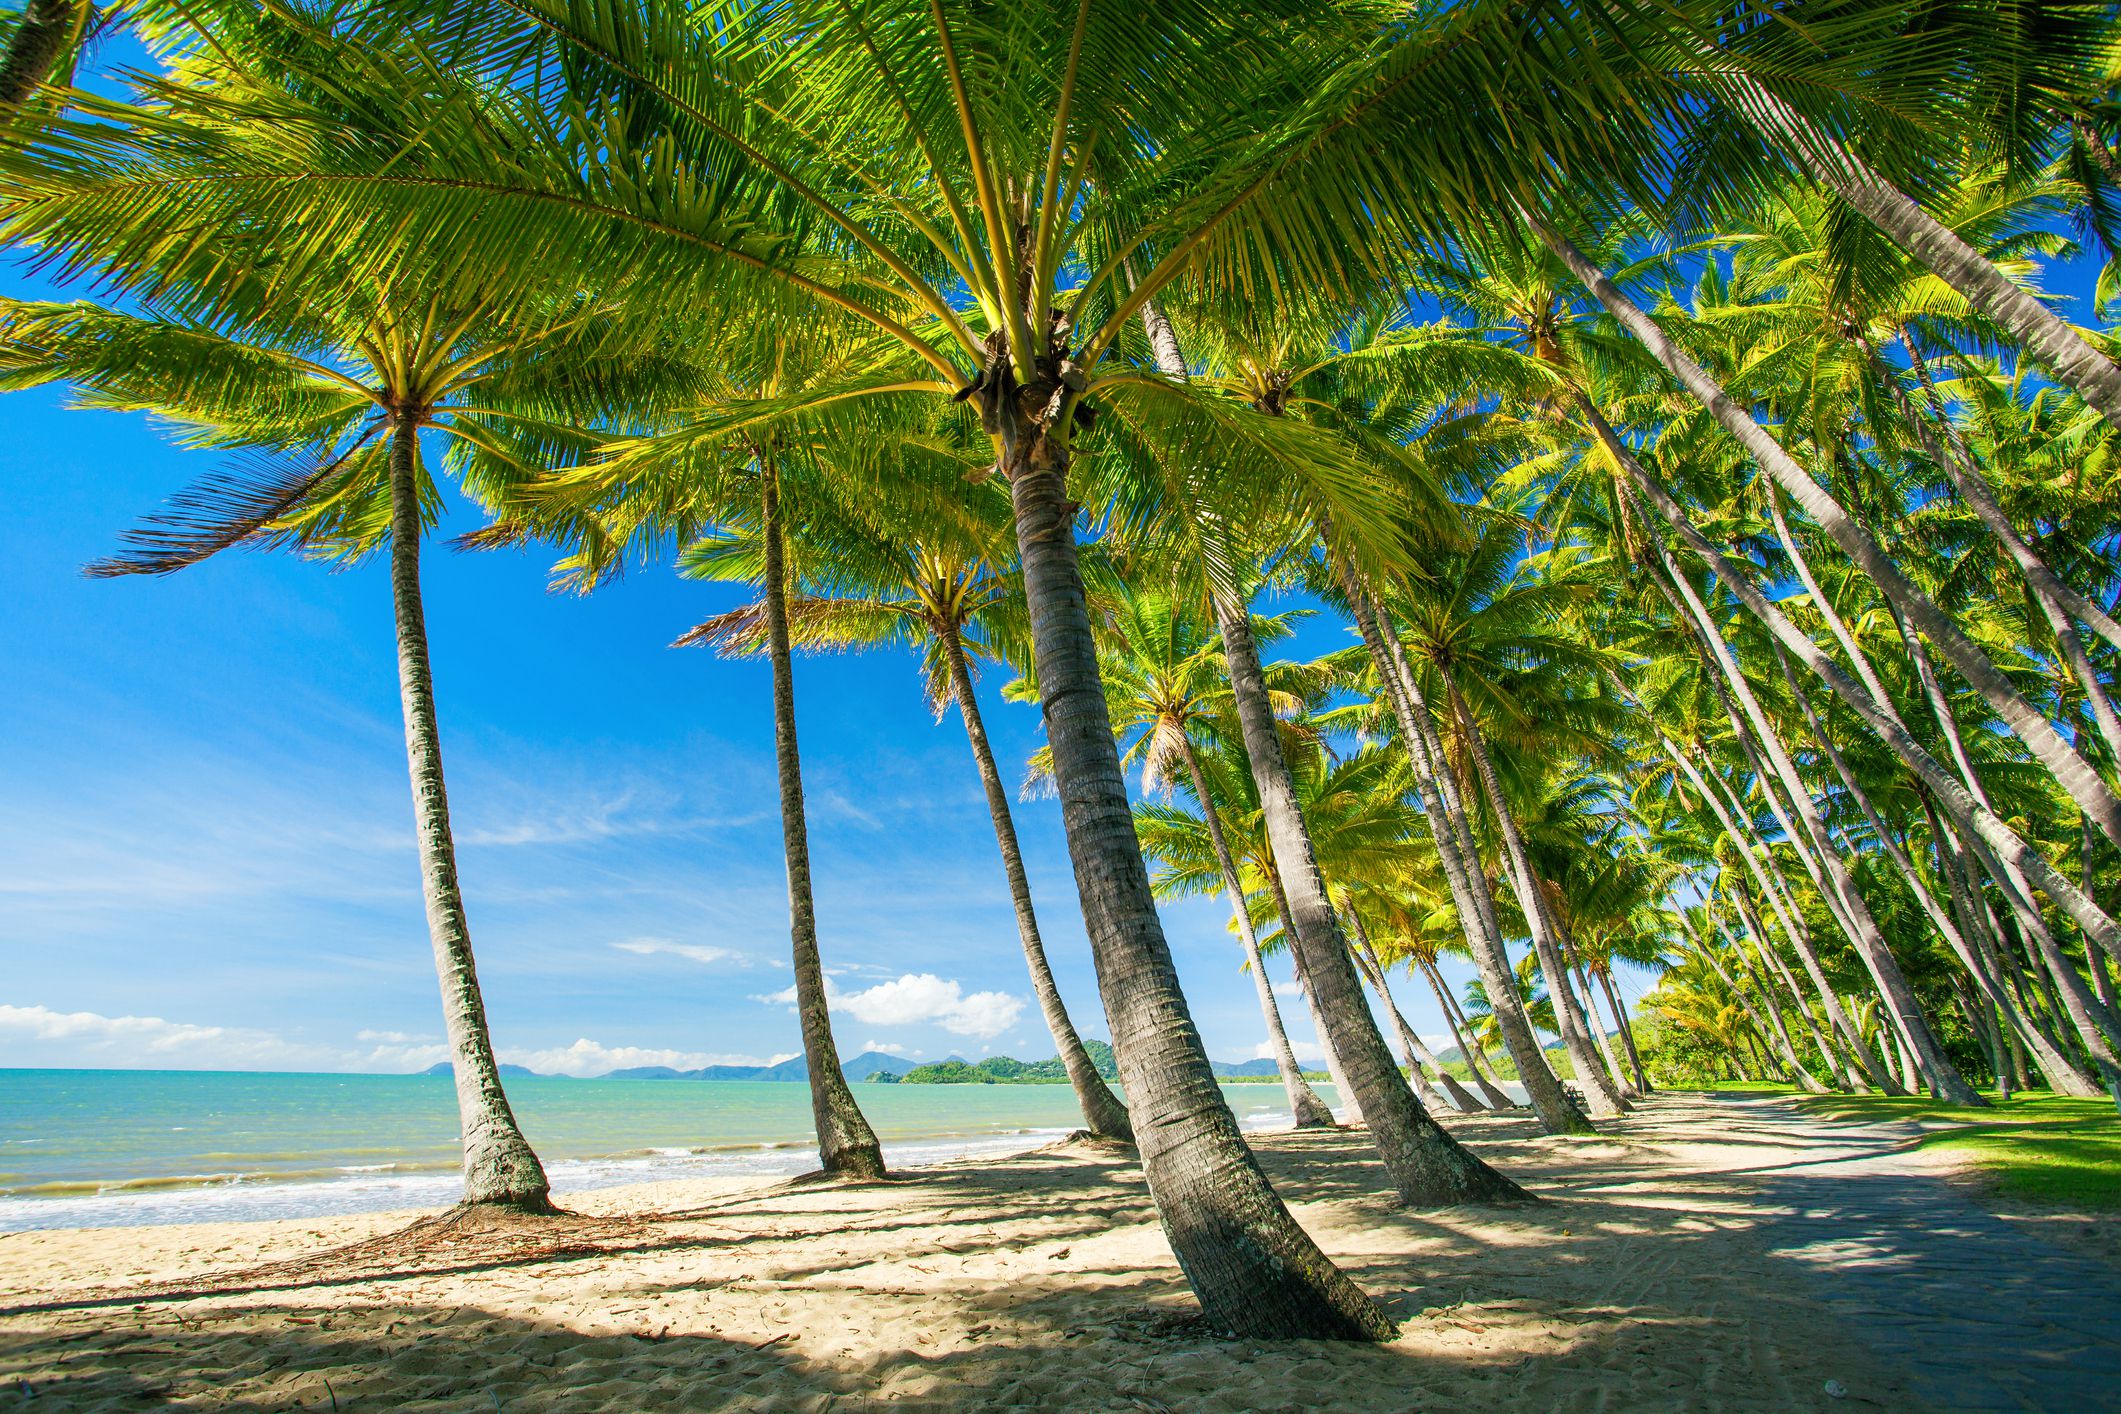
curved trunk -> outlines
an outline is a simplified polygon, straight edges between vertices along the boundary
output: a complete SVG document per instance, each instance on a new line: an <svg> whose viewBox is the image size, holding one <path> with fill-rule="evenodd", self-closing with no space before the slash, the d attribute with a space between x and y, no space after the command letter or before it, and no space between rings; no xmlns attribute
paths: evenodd
<svg viewBox="0 0 2121 1414"><path fill-rule="evenodd" d="M1548 914L1537 876L1533 872L1519 829L1505 799L1482 733L1455 681L1446 672L1444 682L1450 705L1503 842L1506 861L1548 991L1564 1045L1588 1098L1594 1118L1623 1114L1628 1108L1605 1074L1601 1061L1588 1036Z"/></svg>
<svg viewBox="0 0 2121 1414"><path fill-rule="evenodd" d="M27 0L4 57L0 62L0 105L17 106L24 102L54 71L79 18L81 5L67 0Z"/></svg>
<svg viewBox="0 0 2121 1414"><path fill-rule="evenodd" d="M518 1126L504 1091L490 1037L459 885L448 806L420 583L421 512L416 474L418 425L400 418L393 427L389 458L391 529L390 570L404 730L420 859L425 912L440 988L460 1116L465 1204L495 1204L535 1211L551 1211L547 1175Z"/></svg>
<svg viewBox="0 0 2121 1414"><path fill-rule="evenodd" d="M1805 714L1807 724L1828 757L1850 798L1855 801L1871 828L1934 927L1980 989L1990 1006L2014 1015L2009 996L1917 873L1911 858L1884 825L1867 791L1863 788L1827 732L1825 724L1797 680L1785 653L1776 645L1778 660L1787 686ZM2073 1064L2037 1032L2026 1037L2058 1089L2079 1093L2087 1086Z"/></svg>
<svg viewBox="0 0 2121 1414"><path fill-rule="evenodd" d="M789 899L794 989L822 1168L829 1174L857 1178L881 1178L885 1172L878 1141L855 1101L842 1070L833 1034L816 934L804 797L794 707L784 559L777 473L769 462L761 468L765 589L772 682L775 747Z"/></svg>
<svg viewBox="0 0 2121 1414"><path fill-rule="evenodd" d="M1373 1020L1322 879L1281 748L1263 674L1245 610L1216 595L1215 609L1248 760L1255 780L1278 876L1289 902L1288 927L1309 994L1325 1029L1320 1039L1341 1062L1353 1096L1402 1201L1423 1206L1527 1198L1527 1193L1458 1143L1430 1117L1400 1075Z"/></svg>
<svg viewBox="0 0 2121 1414"><path fill-rule="evenodd" d="M1543 221L1526 214L1532 227L1607 309L1686 388L1758 464L1941 651L2106 835L2121 843L2121 799L1965 633L1908 579L1833 496L1820 487L1742 407L1578 250ZM2106 365L2121 390L2121 369Z"/></svg>
<svg viewBox="0 0 2121 1414"><path fill-rule="evenodd" d="M1618 1029L1638 1089L1644 1096L1655 1092L1647 1077L1632 1030L1631 1021L1616 989L1613 985L1609 971L1595 970L1593 974L1606 996L1609 1008L1617 1020Z"/></svg>
<svg viewBox="0 0 2121 1414"><path fill-rule="evenodd" d="M1573 969L1574 980L1583 999L1585 1016L1615 1089L1623 1098L1631 1100L1639 1098L1621 1064L1612 1041L1612 1031L1607 1028L1598 1012L1597 995L1591 983L1588 969L1578 962Z"/></svg>
<svg viewBox="0 0 2121 1414"><path fill-rule="evenodd" d="M1203 810L1204 820L1247 961L1296 1128L1334 1127L1337 1123L1330 1110L1303 1077L1289 1041L1245 901L1244 891L1192 740L1181 735L1181 749Z"/></svg>
<svg viewBox="0 0 2121 1414"><path fill-rule="evenodd" d="M1381 686L1392 709L1415 779L1416 791L1462 932L1470 939L1477 931L1482 941L1477 946L1484 955L1500 954L1503 947L1486 878L1476 857L1468 861L1459 831L1446 809L1437 760L1425 726L1427 710L1395 632L1388 630L1389 619L1354 566L1332 549L1330 520L1322 512L1318 518L1322 547L1338 575ZM1528 1086L1528 1094L1540 1094L1548 1106L1540 1115L1550 1132L1564 1132L1576 1126L1578 1118L1549 1070L1547 1086ZM1489 1082L1460 1037L1459 1044L1471 1074L1496 1108L1515 1105ZM1531 1045L1538 1068L1545 1068L1544 1057ZM1529 1040L1529 1025L1522 1028Z"/></svg>
<svg viewBox="0 0 2121 1414"><path fill-rule="evenodd" d="M1132 1144L1133 1135L1127 1112L1096 1069L1068 1015L1044 951L1008 798L985 730L959 632L953 623L933 626L944 647L955 699L977 764L1010 891L1022 948L1039 1006L1086 1121L1094 1134Z"/></svg>
<svg viewBox="0 0 2121 1414"><path fill-rule="evenodd" d="M1438 973L1431 964L1423 963L1421 969L1437 1000L1462 1060L1488 1107L1495 1110L1504 1110L1518 1107L1517 1102L1504 1092L1490 1079L1481 1063L1480 1053L1469 1041L1454 1004Z"/></svg>
<svg viewBox="0 0 2121 1414"><path fill-rule="evenodd" d="M1623 463L1639 489L1687 544L1769 630L1778 642L1832 689L1911 769L1971 845L1980 846L1999 862L2008 861L2106 948L2121 946L2121 930L2099 907L1975 797L1958 778L1944 769L1908 732L1904 725L1798 630L1747 574L1695 527L1675 501L1629 457Z"/></svg>
<svg viewBox="0 0 2121 1414"><path fill-rule="evenodd" d="M1434 1072L1454 1108L1462 1112L1477 1112L1484 1107L1445 1070L1433 1052L1407 1022L1392 996L1384 967L1362 929L1359 917L1351 905L1348 916L1356 937L1358 962L1377 997L1383 1002L1395 1026L1410 1079L1426 1104L1437 1105L1443 1103L1424 1073L1424 1067Z"/></svg>
<svg viewBox="0 0 2121 1414"><path fill-rule="evenodd" d="M1312 1019L1330 1081L1345 1112L1345 1124L1361 1127L1365 1123L1359 1099L1347 1077L1304 965L1304 958L1296 943L1287 894L1276 872L1270 867L1267 874L1300 994Z"/></svg>
<svg viewBox="0 0 2121 1414"><path fill-rule="evenodd" d="M1764 1023L1749 996L1724 969L1712 946L1694 926L1685 909L1680 907L1673 912L1697 952L1738 999L1757 1029L1772 1042L1780 1053L1787 1070L1807 1092L1817 1094L1829 1093L1828 1087L1811 1074L1797 1053L1773 996L1770 982L1761 994L1760 1005L1765 1008L1768 1021ZM1740 971L1752 979L1743 950L1732 944L1733 959ZM1718 924L1712 912L1704 911L1710 924ZM1729 941L1729 934L1719 927L1719 934Z"/></svg>
<svg viewBox="0 0 2121 1414"><path fill-rule="evenodd" d="M1004 385L989 392L986 413L1000 428L1036 655L1041 701L1072 863L1147 1183L1169 1242L1212 1327L1256 1338L1391 1339L1397 1325L1329 1260L1292 1218L1247 1147L1216 1082L1177 980L1139 847L1102 686L1075 548L1065 447L1018 407L1014 391Z"/></svg>
<svg viewBox="0 0 2121 1414"><path fill-rule="evenodd" d="M1912 1051L1925 1078L1940 1095L1961 1106L1984 1107L1987 1103L1958 1072L1930 1027L1912 987L1889 948L1838 849L1827 832L1813 796L1707 610L1670 557L1660 536L1656 545L1665 570L1687 606L1704 650L1713 660L1717 676L1744 713L1744 725L1733 715L1734 732L1747 723L1796 812L1813 849L1799 852L1809 868L1823 871L1822 897L1838 901L1852 941L1887 1006L1897 1040Z"/></svg>
<svg viewBox="0 0 2121 1414"><path fill-rule="evenodd" d="M1577 1110L1555 1076L1518 997L1490 886L1475 846L1458 781L1433 727L1427 703L1388 614L1357 578L1350 596L1367 643L1373 636L1391 670L1384 681L1420 784L1423 808L1441 859L1453 857L1464 882L1454 893L1469 949L1493 1007L1498 1029L1543 1129L1550 1133L1595 1133L1590 1121ZM1481 1077L1474 1053L1460 1038L1461 1053L1489 1097L1502 1096L1501 1105L1515 1104Z"/></svg>
<svg viewBox="0 0 2121 1414"><path fill-rule="evenodd" d="M2004 274L1854 153L1744 73L1719 65L1730 84L1735 108L1762 133L1791 152L1812 176L1968 300L1982 315L2007 331L2026 353L2062 383L2074 389L2111 424L2121 428L2121 369L2092 347L2074 328Z"/></svg>
<svg viewBox="0 0 2121 1414"><path fill-rule="evenodd" d="M1766 897L1824 1008L1830 1029L1847 1045L1829 1045L1824 1036L1816 1036L1823 1059L1839 1067L1845 1084L1859 1092L1870 1086L1882 1086L1884 1078L1860 1042L1860 1036L1828 979L1801 921L1775 886L1767 864L1756 854L1754 842L1734 817L1719 791L1714 790L1697 766L1660 732L1660 741L1668 757L1687 775L1745 861L1757 886ZM1737 897L1765 942L1766 934L1758 919L1750 917L1751 899L1741 891Z"/></svg>

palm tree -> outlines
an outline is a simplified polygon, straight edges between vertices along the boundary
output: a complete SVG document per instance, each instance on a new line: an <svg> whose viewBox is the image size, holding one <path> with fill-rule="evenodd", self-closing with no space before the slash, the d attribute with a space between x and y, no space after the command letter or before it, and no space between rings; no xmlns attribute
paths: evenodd
<svg viewBox="0 0 2121 1414"><path fill-rule="evenodd" d="M92 406L153 412L183 426L192 445L247 450L250 459L201 480L127 537L127 550L88 569L95 577L173 573L235 546L280 548L327 560L348 561L387 547L404 726L426 914L442 996L460 1113L466 1202L548 1211L548 1180L509 1108L490 1037L457 873L420 580L420 545L441 493L422 450L423 431L445 440L468 489L491 505L527 473L509 451L520 427L599 415L598 394L628 379L649 387L667 372L652 357L627 368L628 352L592 328L597 310L563 296L541 301L522 292L424 292L414 278L355 299L321 271L312 298L271 321L234 312L258 293L249 280L226 276L215 289L185 289L168 319L130 315L87 303L0 305L0 386L19 388L60 380L74 384Z"/></svg>
<svg viewBox="0 0 2121 1414"><path fill-rule="evenodd" d="M1217 641L1208 639L1169 596L1116 584L1100 606L1111 645L1100 660L1110 716L1120 741L1129 741L1121 762L1139 764L1144 795L1169 794L1183 777L1201 811L1201 824L1216 866L1217 882L1229 905L1296 1127L1332 1126L1332 1114L1303 1078L1286 1033L1251 918L1246 895L1196 738L1225 734L1221 702L1227 690ZM1278 637L1288 632L1285 620L1255 618L1254 635ZM1220 798L1228 801L1243 787L1234 780L1226 782ZM1229 775L1225 762L1212 763L1220 774Z"/></svg>
<svg viewBox="0 0 2121 1414"><path fill-rule="evenodd" d="M946 536L938 520L928 521L928 541L875 520L873 503L867 524L854 506L816 505L796 542L799 584L825 592L799 592L786 606L791 642L814 649L904 643L922 650L928 699L937 708L954 701L964 724L989 808L1034 993L1092 1133L1131 1144L1132 1134L1125 1108L1098 1073L1066 1011L1046 956L1008 798L981 716L970 667L973 656L999 661L1022 653L1013 577L998 569L992 521L969 520L957 536ZM727 527L689 546L682 560L687 573L699 578L757 579L761 557L755 537ZM729 611L691 631L686 641L717 646L727 653L757 652L763 646L766 604L758 602Z"/></svg>

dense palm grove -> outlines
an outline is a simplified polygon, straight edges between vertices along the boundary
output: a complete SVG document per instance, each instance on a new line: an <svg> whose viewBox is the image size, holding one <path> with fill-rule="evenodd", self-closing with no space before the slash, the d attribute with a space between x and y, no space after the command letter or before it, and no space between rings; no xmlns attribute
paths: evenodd
<svg viewBox="0 0 2121 1414"><path fill-rule="evenodd" d="M1379 1337L1391 1323L1296 1226L1241 1139L1204 1056L1156 914L1159 897L1220 895L1299 1124L1334 1122L1298 1069L1268 973L1292 967L1344 1102L1412 1206L1523 1197L1432 1116L1505 1105L1514 1080L1548 1132L1588 1132L1658 1084L1750 1077L1984 1105L1983 1089L2121 1095L2115 579L2121 374L2105 331L2072 326L2038 284L2066 256L2096 267L2120 236L2116 15L2098 4L1836 0L1773 6L1479 0L1216 5L863 0L693 6L668 0L215 0L185 6L34 0L12 21L0 103L0 221L11 248L83 300L0 305L0 377L13 389L63 381L90 407L151 411L227 462L146 520L94 574L165 574L239 545L332 560L388 555L424 884L463 1117L467 1202L543 1207L547 1183L502 1094L458 890L420 593L420 552L447 496L469 498L490 521L456 548L544 553L581 593L648 565L756 590L683 641L771 659L796 989L824 1166L850 1178L882 1173L882 1154L835 1057L810 894L792 664L806 649L912 648L933 705L961 716L989 808L1034 989L1090 1128L1136 1145L1171 1243L1210 1320L1244 1333ZM1058 797L1121 1084L1102 1080L1054 986L1012 819L1021 764L994 759L973 686L999 669L1047 729L1027 794ZM109 96L67 86L83 44L130 23L162 61ZM1344 626L1347 646L1311 662L1263 658L1305 618ZM1413 994L1438 1005L1458 1047L1446 1066L1404 1018ZM1615 976L1662 974L1632 1017ZM1454 996L1439 963L1456 956L1479 980Z"/></svg>

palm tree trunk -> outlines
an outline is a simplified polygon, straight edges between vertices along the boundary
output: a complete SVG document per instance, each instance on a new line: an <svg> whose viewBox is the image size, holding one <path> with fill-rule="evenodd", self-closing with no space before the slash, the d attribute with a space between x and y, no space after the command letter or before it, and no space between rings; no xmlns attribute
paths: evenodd
<svg viewBox="0 0 2121 1414"><path fill-rule="evenodd" d="M886 1171L877 1138L859 1108L844 1075L833 1035L817 938L793 692L791 655L786 603L787 588L777 469L764 459L760 469L765 590L772 683L775 746L789 899L794 989L822 1169L829 1174L852 1178L882 1178Z"/></svg>
<svg viewBox="0 0 2121 1414"><path fill-rule="evenodd" d="M1904 725L1798 630L1742 569L1703 535L1677 504L1630 456L1622 461L1636 485L1668 523L1782 645L1830 687L1915 773L1970 844L1978 843L1998 861L1996 875L2001 878L2001 861L2007 860L2107 949L2121 948L2121 932L2110 917L1940 765L1909 733Z"/></svg>
<svg viewBox="0 0 2121 1414"><path fill-rule="evenodd" d="M1489 1108L1496 1110L1516 1108L1518 1103L1500 1089L1487 1075L1478 1050L1469 1040L1454 1003L1432 964L1422 962L1422 973L1435 995L1462 1061Z"/></svg>
<svg viewBox="0 0 2121 1414"><path fill-rule="evenodd" d="M2060 382L2074 389L2111 424L2121 428L2121 370L2095 349L2065 321L2014 282L1855 154L1746 75L1719 63L1735 108L1757 129L1791 153L1813 177L1966 298L1979 313L2008 332L2023 350Z"/></svg>
<svg viewBox="0 0 2121 1414"><path fill-rule="evenodd" d="M1509 970L1506 951L1484 869L1464 845L1470 834L1450 770L1433 735L1426 704L1389 617L1351 562L1333 552L1330 520L1319 515L1321 541L1340 578L1356 622L1395 717L1413 770L1419 799L1463 931L1487 986L1490 973L1505 977ZM1550 1133L1579 1132L1587 1127L1552 1072L1513 991L1498 1006L1498 1021L1542 1126ZM1460 1046L1476 1079L1491 1098L1502 1095L1480 1073L1461 1036Z"/></svg>
<svg viewBox="0 0 2121 1414"><path fill-rule="evenodd" d="M2110 970L2115 960L2105 954L2094 937L2080 932L2088 966L2092 973L2097 994L2108 1009L2121 1013L2121 999L2117 994ZM2096 898L2095 871L2095 837L2089 821L2080 816L2079 852L2082 887L2087 896Z"/></svg>
<svg viewBox="0 0 2121 1414"><path fill-rule="evenodd" d="M2036 708L2024 698L1979 647L1909 579L1833 497L1820 487L1744 409L1573 245L1544 222L1526 214L1531 226L1606 308L1684 386L1883 592L1887 599L1901 607L2028 748L2108 837L2121 843L2121 800ZM2107 366L2121 389L2121 370Z"/></svg>
<svg viewBox="0 0 2121 1414"><path fill-rule="evenodd" d="M18 107L52 74L80 15L80 5L63 0L27 0L4 57L0 62L0 105Z"/></svg>
<svg viewBox="0 0 2121 1414"><path fill-rule="evenodd" d="M1068 451L1003 388L987 395L1004 444L1001 467L1009 482L1044 716L1073 868L1144 1171L1167 1238L1212 1327L1252 1338L1391 1339L1397 1325L1328 1259L1292 1218L1248 1149L1217 1084L1177 980L1139 847L1098 668L1072 528L1077 506L1067 495Z"/></svg>
<svg viewBox="0 0 2121 1414"><path fill-rule="evenodd" d="M1533 872L1518 826L1505 800L1483 736L1457 683L1445 672L1444 684L1451 710L1503 842L1506 861L1534 949L1554 1006L1556 1021L1579 1083L1585 1089L1594 1119L1626 1113L1627 1106L1607 1078L1585 1028L1549 918L1539 880Z"/></svg>
<svg viewBox="0 0 2121 1414"><path fill-rule="evenodd" d="M1781 1054L1788 1072L1810 1094L1828 1093L1828 1088L1809 1071L1799 1056L1782 1019L1771 990L1763 989L1759 1004L1766 1009L1768 1021L1764 1023L1748 995L1724 969L1712 945L1693 925L1684 908L1676 908L1674 913L1695 950L1739 1000L1758 1030L1772 1041ZM1751 975L1742 950L1733 946L1733 957L1741 972Z"/></svg>
<svg viewBox="0 0 2121 1414"><path fill-rule="evenodd" d="M1691 759L1660 732L1660 741L1668 757L1686 774L1744 860L1761 892L1767 899L1820 1000L1831 1030L1847 1044L1830 1046L1820 1037L1822 1057L1838 1064L1845 1084L1859 1092L1871 1087L1884 1088L1885 1077L1871 1061L1855 1027L1824 972L1823 966L1803 925L1769 873L1772 859L1763 864L1749 831L1743 829L1721 796ZM1751 900L1741 892L1740 901L1750 910Z"/></svg>
<svg viewBox="0 0 2121 1414"><path fill-rule="evenodd" d="M1401 1077L1374 1022L1325 889L1281 747L1246 609L1216 594L1214 605L1246 752L1252 770L1279 879L1289 901L1288 927L1307 991L1323 1024L1321 1041L1342 1063L1352 1094L1402 1201L1427 1206L1528 1198L1523 1189L1479 1159L1436 1124Z"/></svg>
<svg viewBox="0 0 2121 1414"><path fill-rule="evenodd" d="M1288 896L1276 870L1270 864L1266 873L1299 991L1313 1022L1314 1033L1318 1038L1329 1080L1346 1112L1346 1124L1360 1127L1365 1123L1358 1097L1348 1079L1341 1060L1332 1043L1331 1034L1306 970L1303 956L1296 942Z"/></svg>
<svg viewBox="0 0 2121 1414"><path fill-rule="evenodd" d="M1583 999L1586 1019L1617 1093L1627 1100L1639 1098L1620 1062L1612 1041L1612 1032L1605 1025L1598 1011L1597 999L1588 969L1578 960L1572 969L1575 981Z"/></svg>
<svg viewBox="0 0 2121 1414"><path fill-rule="evenodd" d="M960 635L954 623L933 626L944 647L954 694L980 774L1012 899L1020 940L1041 1012L1092 1133L1131 1144L1133 1135L1127 1112L1096 1069L1068 1015L1045 954L1006 791L982 719Z"/></svg>
<svg viewBox="0 0 2121 1414"><path fill-rule="evenodd" d="M1356 944L1356 958L1378 999L1384 1003L1397 1031L1410 1077L1425 1102L1433 1107L1442 1102L1424 1076L1423 1066L1433 1070L1454 1108L1462 1112L1474 1112L1484 1108L1444 1070L1432 1051L1406 1021L1390 990L1385 970L1363 927L1359 914L1350 898L1346 913Z"/></svg>
<svg viewBox="0 0 2121 1414"><path fill-rule="evenodd" d="M518 1125L504 1091L486 1019L459 883L447 799L420 580L420 550L423 531L417 474L418 425L402 415L395 421L389 453L391 528L390 571L404 730L421 867L424 907L439 982L459 1110L466 1204L492 1204L539 1212L552 1211L546 1174Z"/></svg>
<svg viewBox="0 0 2121 1414"><path fill-rule="evenodd" d="M1859 1078L1852 1082L1846 1078L1857 1075L1852 1066L1829 1041L1814 1019L1794 976L1781 956L1767 941L1763 926L1749 897L1741 887L1736 893L1743 933L1734 933L1719 923L1719 930L1742 956L1741 938L1750 940L1755 954L1762 960L1762 969L1768 976L1768 1002L1779 1020L1782 1012L1773 985L1778 979L1823 1066L1840 1071L1848 1088L1859 1089L1863 1083Z"/></svg>
<svg viewBox="0 0 2121 1414"><path fill-rule="evenodd" d="M1804 712L1808 726L1827 755L1850 798L1854 800L1907 885L1937 931L1991 1004L2011 1011L2009 997L1920 878L1911 859L1885 827L1869 795L1859 782L1827 731L1825 723L1799 683L1784 651L1776 644L1778 660L1787 686ZM2041 1036L2030 1037L2042 1066L2061 1090L2073 1079L2081 1082L2072 1063Z"/></svg>
<svg viewBox="0 0 2121 1414"><path fill-rule="evenodd" d="M1819 886L1823 869L1822 897L1839 902L1853 944L1884 999L1898 1039L1912 1050L1930 1084L1953 1103L1982 1108L1988 1103L1961 1076L1932 1031L1913 991L1828 833L1809 787L1803 782L1773 723L1769 721L1713 619L1671 558L1660 536L1655 543L1666 573L1685 602L1704 651L1713 659L1717 677L1737 703L1802 823L1814 852L1799 851ZM1734 732L1743 725L1733 716Z"/></svg>
<svg viewBox="0 0 2121 1414"><path fill-rule="evenodd" d="M1302 1075L1284 1025L1245 901L1244 891L1196 750L1190 739L1181 737L1181 752L1187 764L1238 931L1296 1128L1334 1127L1337 1123L1331 1112Z"/></svg>
<svg viewBox="0 0 2121 1414"><path fill-rule="evenodd" d="M1631 1021L1607 970L1593 973L1606 995L1608 1007L1616 1018L1621 1039L1639 1092L1645 1095L1654 1094L1654 1087L1647 1077L1632 1029Z"/></svg>

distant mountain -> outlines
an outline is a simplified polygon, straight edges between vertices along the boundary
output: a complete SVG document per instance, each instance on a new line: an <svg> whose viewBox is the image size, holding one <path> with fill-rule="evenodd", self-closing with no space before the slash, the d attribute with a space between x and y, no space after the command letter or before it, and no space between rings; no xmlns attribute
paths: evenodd
<svg viewBox="0 0 2121 1414"><path fill-rule="evenodd" d="M498 1069L500 1076L508 1078L551 1078L522 1066L509 1063L499 1063ZM442 1061L419 1073L428 1076L454 1076L453 1065L450 1061Z"/></svg>
<svg viewBox="0 0 2121 1414"><path fill-rule="evenodd" d="M634 1067L610 1072L605 1078L670 1080L804 1082L809 1077L804 1057L796 1056L770 1066L715 1065L689 1070L681 1070L665 1066ZM851 1081L865 1080L880 1072L898 1076L915 1068L913 1062L876 1051L869 1051L842 1061L842 1069Z"/></svg>
<svg viewBox="0 0 2121 1414"><path fill-rule="evenodd" d="M1272 1077L1278 1075L1278 1066L1274 1060L1266 1058L1256 1058L1236 1063L1211 1061L1211 1069L1217 1077Z"/></svg>

